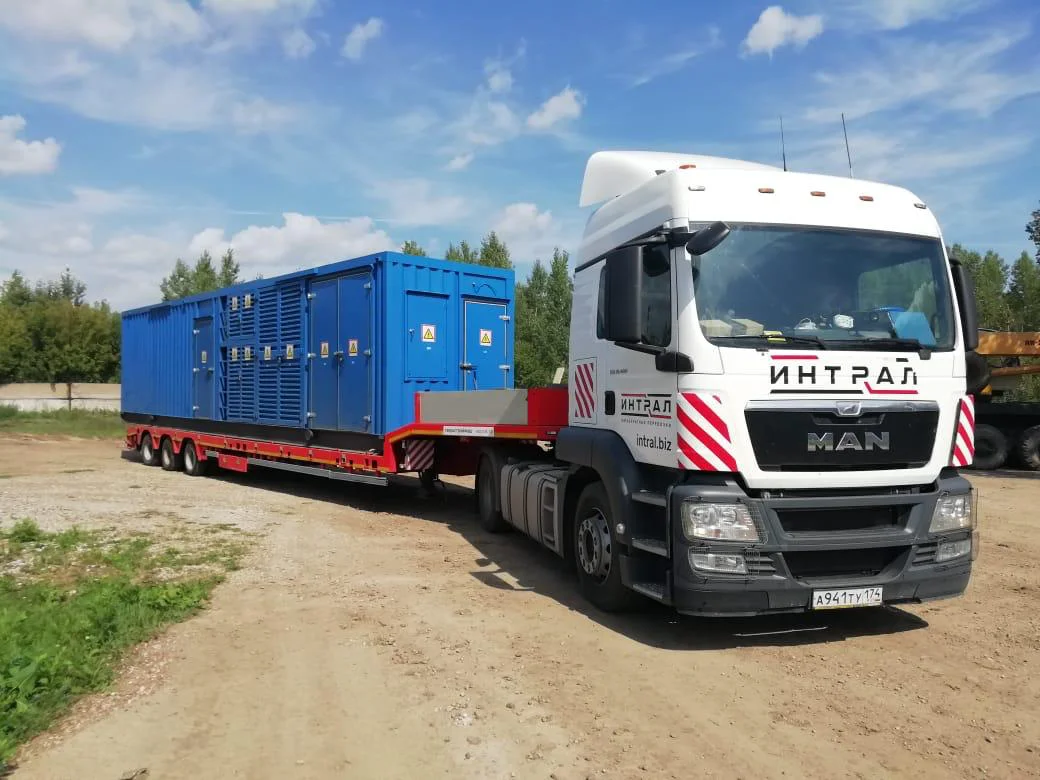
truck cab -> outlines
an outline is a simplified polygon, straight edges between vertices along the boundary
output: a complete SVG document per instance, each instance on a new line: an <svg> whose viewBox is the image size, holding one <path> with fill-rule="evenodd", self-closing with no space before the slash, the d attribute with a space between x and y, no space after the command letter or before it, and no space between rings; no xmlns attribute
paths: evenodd
<svg viewBox="0 0 1040 780"><path fill-rule="evenodd" d="M977 549L976 500L970 483L957 472L971 462L974 438L969 355L978 343L973 289L966 271L947 256L939 224L927 206L906 189L869 181L793 172L740 160L646 152L600 152L588 161L580 205L595 205L576 256L568 373L569 419L555 443L557 478L566 498L566 555L573 559L585 595L605 609L622 608L637 592L693 615L739 615L924 601L963 594Z"/></svg>

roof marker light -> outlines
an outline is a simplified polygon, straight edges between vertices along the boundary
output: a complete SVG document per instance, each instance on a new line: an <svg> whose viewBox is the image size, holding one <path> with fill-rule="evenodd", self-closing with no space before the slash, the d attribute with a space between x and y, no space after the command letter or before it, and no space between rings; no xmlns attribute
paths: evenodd
<svg viewBox="0 0 1040 780"><path fill-rule="evenodd" d="M772 194L774 193L774 189L770 187L762 187L758 189L759 194L760 193L767 194Z"/></svg>
<svg viewBox="0 0 1040 780"><path fill-rule="evenodd" d="M826 193L822 191L813 191L812 190L811 195L815 197L825 197Z"/></svg>
<svg viewBox="0 0 1040 780"><path fill-rule="evenodd" d="M919 209L925 209L927 208L925 204L921 203L915 203L914 206Z"/></svg>
<svg viewBox="0 0 1040 780"><path fill-rule="evenodd" d="M686 163L688 164L681 164L679 167L680 170L692 169L697 167L696 164Z"/></svg>
<svg viewBox="0 0 1040 780"><path fill-rule="evenodd" d="M695 192L702 192L706 190L706 187L703 185L692 185L688 187L688 191Z"/></svg>
<svg viewBox="0 0 1040 780"><path fill-rule="evenodd" d="M869 202L873 202L874 200L873 196L869 195L860 195L859 198L862 201Z"/></svg>

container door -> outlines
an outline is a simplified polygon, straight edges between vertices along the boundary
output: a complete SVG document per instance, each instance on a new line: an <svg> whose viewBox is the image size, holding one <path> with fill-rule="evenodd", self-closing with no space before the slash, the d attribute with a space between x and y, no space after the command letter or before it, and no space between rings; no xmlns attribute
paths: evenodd
<svg viewBox="0 0 1040 780"><path fill-rule="evenodd" d="M215 362L214 349L214 330L212 317L197 318L194 322L193 391L194 396L193 407L193 417L213 420Z"/></svg>
<svg viewBox="0 0 1040 780"><path fill-rule="evenodd" d="M362 432L370 431L372 416L372 380L371 371L372 351L370 327L371 273L343 277L339 281L340 348L344 351L339 379L340 383L338 429Z"/></svg>
<svg viewBox="0 0 1040 780"><path fill-rule="evenodd" d="M309 363L310 367L310 423L313 428L336 430L338 426L339 377L341 368L338 333L339 317L338 290L339 279L318 281L311 286Z"/></svg>
<svg viewBox="0 0 1040 780"><path fill-rule="evenodd" d="M466 301L464 305L464 341L463 390L502 389L512 387L506 359L506 339L508 335L505 304L474 301Z"/></svg>
<svg viewBox="0 0 1040 780"><path fill-rule="evenodd" d="M447 377L447 354L446 343L447 307L448 297L441 295L409 291L406 298L406 325L407 331L406 380L422 382L443 382Z"/></svg>

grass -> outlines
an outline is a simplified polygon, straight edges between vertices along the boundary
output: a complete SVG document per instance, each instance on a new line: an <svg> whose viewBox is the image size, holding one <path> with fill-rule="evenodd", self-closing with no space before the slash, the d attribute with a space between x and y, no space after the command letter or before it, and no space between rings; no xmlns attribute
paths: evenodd
<svg viewBox="0 0 1040 780"><path fill-rule="evenodd" d="M113 680L120 660L130 647L154 636L166 626L185 619L202 608L224 572L235 569L246 548L236 540L202 535L184 541L186 546L174 548L145 533L123 535L75 529L54 533L43 531L34 523L25 519L0 534L0 777L18 746L47 728L81 695L105 689Z"/></svg>
<svg viewBox="0 0 1040 780"><path fill-rule="evenodd" d="M59 410L32 412L23 412L12 406L0 405L0 433L47 434L96 439L121 438L125 435L126 427L118 412L79 410Z"/></svg>

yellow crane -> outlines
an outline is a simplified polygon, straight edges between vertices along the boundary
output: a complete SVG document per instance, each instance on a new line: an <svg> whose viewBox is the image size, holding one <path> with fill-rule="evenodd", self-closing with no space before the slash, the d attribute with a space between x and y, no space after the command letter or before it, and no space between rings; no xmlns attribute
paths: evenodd
<svg viewBox="0 0 1040 780"><path fill-rule="evenodd" d="M980 330L977 353L990 363L988 384L976 394L975 468L986 470L1002 468L1013 454L1021 466L1040 471L1040 402L993 402L994 398L1013 390L1024 376L1040 374L1040 360L1030 360L1040 358L1040 332Z"/></svg>

